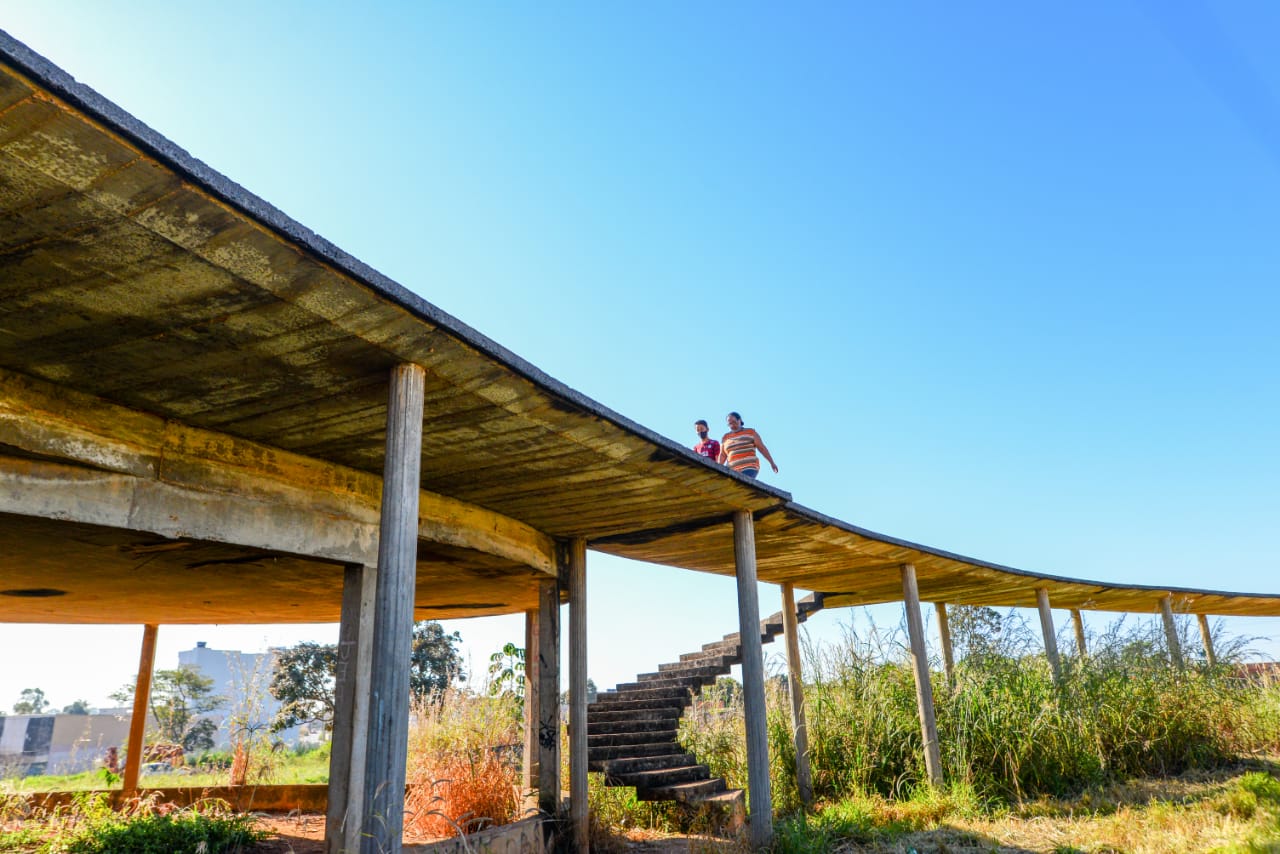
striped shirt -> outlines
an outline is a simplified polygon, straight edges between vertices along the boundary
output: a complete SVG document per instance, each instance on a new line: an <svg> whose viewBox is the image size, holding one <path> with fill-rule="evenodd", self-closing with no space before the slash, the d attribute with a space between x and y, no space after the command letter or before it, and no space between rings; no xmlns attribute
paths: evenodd
<svg viewBox="0 0 1280 854"><path fill-rule="evenodd" d="M759 441L759 437L756 431L750 428L743 428L737 431L725 434L721 442L722 449L726 456L726 465L736 471L741 471L745 469L760 469L760 462L756 454L756 448Z"/></svg>

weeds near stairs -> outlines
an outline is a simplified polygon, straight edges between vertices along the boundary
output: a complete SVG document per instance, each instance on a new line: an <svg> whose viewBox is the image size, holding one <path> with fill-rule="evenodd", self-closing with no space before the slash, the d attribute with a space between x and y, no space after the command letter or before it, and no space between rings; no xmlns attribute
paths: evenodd
<svg viewBox="0 0 1280 854"><path fill-rule="evenodd" d="M1280 686L1241 678L1237 665L1245 651L1242 641L1219 638L1217 668L1193 661L1182 673L1169 667L1160 625L1120 621L1090 643L1089 657L1064 655L1064 679L1056 684L1043 658L1038 637L1012 615L1002 618L999 637L978 638L957 666L954 686L946 685L939 662L932 678L947 789L941 793L926 787L914 684L902 630L857 635L850 629L840 643L806 650L806 705L815 793L826 809L795 825L798 804L788 703L783 676L770 678L766 695L774 810L784 818L778 823L779 850L824 850L821 837L870 840L895 827L904 832L924 826L941 812L949 817L999 814L1050 798L1068 799L1136 779L1172 778L1227 767L1245 757L1280 755ZM706 691L681 720L679 742L732 787L747 788L742 692L719 686ZM1251 806L1260 814L1280 811L1280 801L1269 800L1270 778L1262 774L1222 793L1208 813L1240 821ZM810 841L792 849L785 840L789 833Z"/></svg>

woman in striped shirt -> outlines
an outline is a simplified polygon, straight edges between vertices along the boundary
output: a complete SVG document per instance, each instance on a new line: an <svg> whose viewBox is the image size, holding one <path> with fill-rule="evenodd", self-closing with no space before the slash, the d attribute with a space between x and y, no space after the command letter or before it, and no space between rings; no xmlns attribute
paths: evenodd
<svg viewBox="0 0 1280 854"><path fill-rule="evenodd" d="M753 429L745 427L739 413L731 411L725 419L730 431L721 439L721 450L717 461L750 478L756 478L761 465L755 451L758 450L770 464L774 473L778 473L779 469L758 433Z"/></svg>

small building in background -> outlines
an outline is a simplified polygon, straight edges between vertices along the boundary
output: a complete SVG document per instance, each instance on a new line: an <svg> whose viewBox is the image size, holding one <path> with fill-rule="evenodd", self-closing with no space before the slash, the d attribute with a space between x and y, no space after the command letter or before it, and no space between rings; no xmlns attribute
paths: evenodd
<svg viewBox="0 0 1280 854"><path fill-rule="evenodd" d="M298 726L276 733L270 732L270 724L282 705L269 691L276 659L275 650L259 653L248 653L235 650L219 650L208 647L202 640L194 648L179 652L179 666L192 668L213 681L212 692L227 699L225 705L215 711L202 716L219 724L214 749L224 750L230 748L237 727L266 735L273 741L293 745L298 743L302 733Z"/></svg>
<svg viewBox="0 0 1280 854"><path fill-rule="evenodd" d="M121 753L127 743L130 717L129 711L111 710L92 714L0 715L0 779L45 774L72 774L101 767L108 749L114 747Z"/></svg>

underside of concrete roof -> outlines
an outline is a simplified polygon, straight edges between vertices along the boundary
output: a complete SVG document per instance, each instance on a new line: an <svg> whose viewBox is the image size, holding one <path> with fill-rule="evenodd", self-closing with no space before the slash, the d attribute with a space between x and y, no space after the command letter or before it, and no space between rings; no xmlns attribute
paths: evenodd
<svg viewBox="0 0 1280 854"><path fill-rule="evenodd" d="M344 565L375 563L390 369L408 361L426 370L416 610L424 618L522 612L536 607L539 579L557 573L559 543L582 537L596 550L644 561L729 575L734 573L732 514L745 509L755 514L759 579L828 593L827 606L900 600L899 566L916 565L923 599L956 603L1033 606L1040 587L1061 607L1150 611L1166 593L1185 611L1280 616L1280 596L1114 585L1022 572L876 534L794 504L787 493L731 473L567 387L337 248L217 173L14 40L0 32L0 620L35 622L312 622L338 619Z"/></svg>

